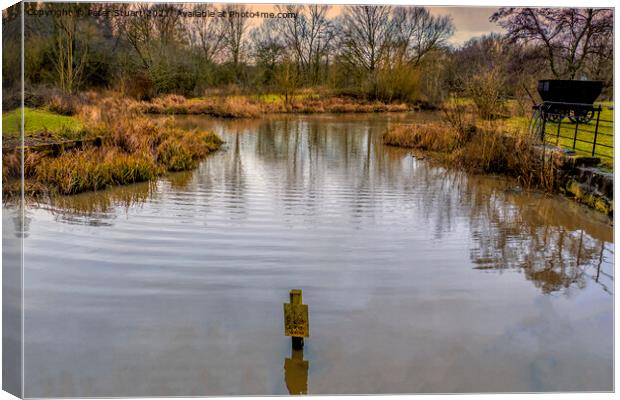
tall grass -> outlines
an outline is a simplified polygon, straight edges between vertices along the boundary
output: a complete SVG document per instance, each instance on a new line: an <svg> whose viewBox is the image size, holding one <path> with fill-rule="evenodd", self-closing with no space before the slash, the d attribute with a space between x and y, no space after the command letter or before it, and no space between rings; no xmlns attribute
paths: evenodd
<svg viewBox="0 0 620 400"><path fill-rule="evenodd" d="M385 133L383 138L385 143L389 145L410 148L415 148L423 150L439 152L450 152L457 148L458 142L458 133L447 124L439 123L426 123L424 124L398 125L389 130Z"/></svg>
<svg viewBox="0 0 620 400"><path fill-rule="evenodd" d="M156 177L158 170L152 158L138 154L128 154L111 147L98 149L94 148L70 151L56 158L47 158L37 165L35 176L37 180L50 186L62 194L76 194L84 191L99 190L105 188L110 185L125 184L150 180Z"/></svg>

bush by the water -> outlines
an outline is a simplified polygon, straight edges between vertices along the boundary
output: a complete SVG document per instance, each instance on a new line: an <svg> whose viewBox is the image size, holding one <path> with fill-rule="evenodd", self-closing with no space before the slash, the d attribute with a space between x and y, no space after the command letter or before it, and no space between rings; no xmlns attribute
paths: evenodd
<svg viewBox="0 0 620 400"><path fill-rule="evenodd" d="M556 181L555 177L560 161L557 155L551 154L543 157L543 153L535 146L531 138L517 132L504 131L496 125L487 123L477 127L464 138L462 132L450 125L438 123L403 125L393 127L384 134L384 143L390 145L437 152L448 164L474 172L499 173L514 176L525 186L537 186L549 191L555 189Z"/></svg>

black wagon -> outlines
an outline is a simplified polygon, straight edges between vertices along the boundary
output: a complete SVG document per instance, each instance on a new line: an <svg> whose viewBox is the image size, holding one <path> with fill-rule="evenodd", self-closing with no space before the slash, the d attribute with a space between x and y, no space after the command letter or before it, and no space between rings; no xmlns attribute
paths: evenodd
<svg viewBox="0 0 620 400"><path fill-rule="evenodd" d="M564 117L568 117L572 122L585 123L589 122L594 118L595 112L594 103L602 91L603 81L573 80L539 80L537 89L543 101L540 107L543 118L552 122L560 122Z"/></svg>

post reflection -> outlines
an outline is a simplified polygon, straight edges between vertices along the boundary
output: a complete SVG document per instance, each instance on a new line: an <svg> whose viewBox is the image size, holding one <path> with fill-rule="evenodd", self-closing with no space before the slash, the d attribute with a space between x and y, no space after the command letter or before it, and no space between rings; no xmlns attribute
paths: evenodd
<svg viewBox="0 0 620 400"><path fill-rule="evenodd" d="M308 393L308 381L309 361L303 359L304 355L303 348L298 350L293 348L291 348L291 358L285 358L284 365L284 377L287 388L290 395L302 395Z"/></svg>

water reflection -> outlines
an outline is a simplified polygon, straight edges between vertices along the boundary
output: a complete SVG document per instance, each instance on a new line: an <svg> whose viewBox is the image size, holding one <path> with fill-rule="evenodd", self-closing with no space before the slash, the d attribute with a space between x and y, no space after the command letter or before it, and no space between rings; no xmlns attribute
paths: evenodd
<svg viewBox="0 0 620 400"><path fill-rule="evenodd" d="M23 323L22 268L22 249L23 239L28 237L28 225L30 220L23 217L22 201L17 201L10 205L5 203L2 212L2 349L2 363L4 367L2 371L2 378L3 384L2 389L18 396L22 393L22 349L23 337L21 328Z"/></svg>
<svg viewBox="0 0 620 400"><path fill-rule="evenodd" d="M284 378L289 395L299 395L308 393L308 381L309 361L304 359L304 350L291 348L291 357L285 358L284 365Z"/></svg>
<svg viewBox="0 0 620 400"><path fill-rule="evenodd" d="M39 201L31 200L28 206L32 209L41 209L50 212L58 222L76 225L103 226L113 226L118 213L122 212L126 213L130 207L139 207L148 200L153 201L157 195L157 182L147 182L130 185L119 186L96 192L88 192L72 196L56 196L46 201ZM177 173L168 177L167 181L176 183L173 187L179 188Z"/></svg>
<svg viewBox="0 0 620 400"><path fill-rule="evenodd" d="M258 195L250 186L258 183L271 188L266 194L288 223L312 223L331 211L325 195L337 185L344 186L339 212L348 215L348 223L354 226L375 220L392 197L400 196L399 207L416 211L418 222L432 227L434 239L440 240L455 231L465 218L471 237L470 257L475 269L500 271L508 269L522 270L525 277L544 293L582 287L592 279L609 293L613 280L611 271L601 271L603 261L613 256L611 229L605 219L563 199L524 191L505 179L464 174L433 165L409 152L381 145L381 134L388 125L405 118L397 115L394 120L359 120L349 116L304 118L268 118L263 120L223 121L192 117L178 119L180 125L215 130L226 139L225 150L210 158L196 171L168 175L157 184L139 184L83 195L57 198L47 207L59 222L97 226L113 226L118 211L145 202L171 196L174 201L190 202L196 213L209 210L209 200L221 192L224 206L232 220L245 221L253 210L249 197Z"/></svg>
<svg viewBox="0 0 620 400"><path fill-rule="evenodd" d="M601 269L605 257L613 257L611 229L602 222L600 216L573 204L563 204L557 200L534 193L529 195L517 194L509 191L489 193L486 197L469 189L470 196L465 200L474 204L473 215L470 219L471 235L474 240L474 245L471 250L471 259L479 270L502 270L511 268L522 269L525 277L544 293L567 290L572 287L583 288L588 280L592 280L609 294L613 284L613 277ZM587 217L579 219L573 216L577 213L583 213ZM470 179L468 185L475 184L475 179Z"/></svg>

